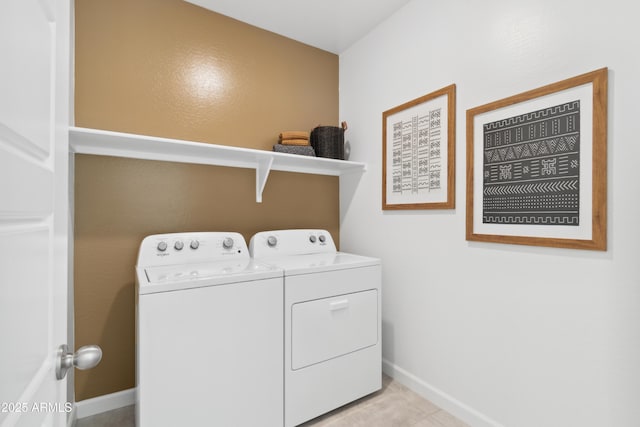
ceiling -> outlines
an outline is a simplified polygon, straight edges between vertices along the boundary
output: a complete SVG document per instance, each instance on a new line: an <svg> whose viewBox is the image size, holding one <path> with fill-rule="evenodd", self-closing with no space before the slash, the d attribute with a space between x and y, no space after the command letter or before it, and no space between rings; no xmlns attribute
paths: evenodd
<svg viewBox="0 0 640 427"><path fill-rule="evenodd" d="M345 50L392 14L411 0L244 0L184 0L213 11L318 48L338 54Z"/></svg>

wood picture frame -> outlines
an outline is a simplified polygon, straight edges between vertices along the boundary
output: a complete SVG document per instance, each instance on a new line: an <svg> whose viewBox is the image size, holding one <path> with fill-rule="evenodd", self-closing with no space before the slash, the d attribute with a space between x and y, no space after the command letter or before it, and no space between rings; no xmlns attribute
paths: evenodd
<svg viewBox="0 0 640 427"><path fill-rule="evenodd" d="M608 69L597 70L474 108L467 110L467 159L466 240L473 241L596 250L606 250L607 201L607 97Z"/></svg>
<svg viewBox="0 0 640 427"><path fill-rule="evenodd" d="M455 102L456 86L453 84L383 112L382 119L382 148L382 210L433 209L453 209L455 205Z"/></svg>

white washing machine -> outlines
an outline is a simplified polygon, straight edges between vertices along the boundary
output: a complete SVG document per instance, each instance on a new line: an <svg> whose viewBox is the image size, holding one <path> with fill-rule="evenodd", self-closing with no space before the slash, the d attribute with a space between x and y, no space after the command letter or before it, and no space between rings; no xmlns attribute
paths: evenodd
<svg viewBox="0 0 640 427"><path fill-rule="evenodd" d="M380 389L381 384L381 267L379 259L338 252L329 231L321 230L280 230L260 232L251 237L250 249L253 259L284 270L284 389L285 427L293 427Z"/></svg>
<svg viewBox="0 0 640 427"><path fill-rule="evenodd" d="M283 423L283 296L282 271L271 266L259 265L251 259L244 239L239 233L202 232L154 235L145 238L141 245L136 269L137 411L137 427L194 426L281 427Z"/></svg>

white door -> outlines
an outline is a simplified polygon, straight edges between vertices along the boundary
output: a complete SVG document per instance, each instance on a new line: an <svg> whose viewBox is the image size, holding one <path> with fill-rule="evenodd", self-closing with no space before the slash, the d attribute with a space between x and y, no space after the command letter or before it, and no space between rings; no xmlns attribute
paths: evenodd
<svg viewBox="0 0 640 427"><path fill-rule="evenodd" d="M0 426L65 426L67 421L67 380L56 380L55 367L57 347L67 342L67 325L69 198L68 150L70 49L70 0L0 0L0 340Z"/></svg>

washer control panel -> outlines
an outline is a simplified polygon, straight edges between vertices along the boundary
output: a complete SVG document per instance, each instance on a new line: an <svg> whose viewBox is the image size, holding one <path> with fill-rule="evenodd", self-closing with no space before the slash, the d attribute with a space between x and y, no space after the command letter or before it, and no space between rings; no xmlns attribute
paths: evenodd
<svg viewBox="0 0 640 427"><path fill-rule="evenodd" d="M143 239L138 256L138 266L157 266L188 263L195 263L237 259L250 259L249 252L245 240L241 234L234 232L200 232L198 233L175 233L151 235Z"/></svg>
<svg viewBox="0 0 640 427"><path fill-rule="evenodd" d="M257 259L270 256L293 255L299 255L321 253L336 253L336 248L331 235L327 230L311 229L291 229L289 230L281 230L265 231L257 233L251 238L249 248L252 257Z"/></svg>

